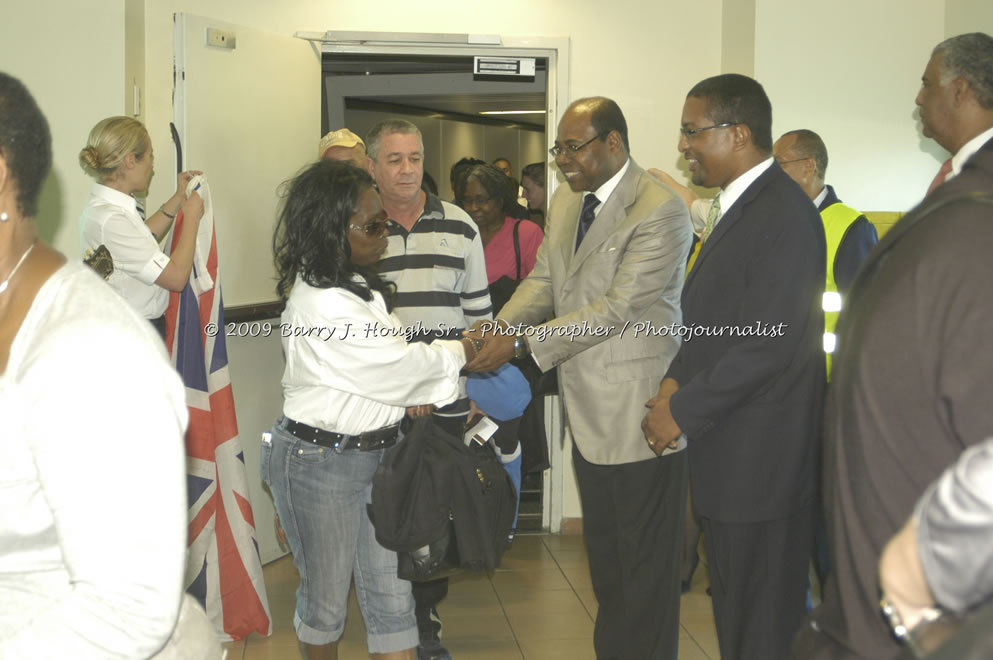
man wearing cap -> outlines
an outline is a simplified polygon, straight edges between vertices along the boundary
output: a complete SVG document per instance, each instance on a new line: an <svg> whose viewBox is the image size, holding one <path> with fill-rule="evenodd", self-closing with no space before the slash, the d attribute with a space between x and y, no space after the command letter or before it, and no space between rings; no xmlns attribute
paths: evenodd
<svg viewBox="0 0 993 660"><path fill-rule="evenodd" d="M318 153L319 159L328 159L342 161L350 161L360 168L365 169L367 165L367 158L365 144L362 139L347 128L342 128L328 133L320 140Z"/></svg>

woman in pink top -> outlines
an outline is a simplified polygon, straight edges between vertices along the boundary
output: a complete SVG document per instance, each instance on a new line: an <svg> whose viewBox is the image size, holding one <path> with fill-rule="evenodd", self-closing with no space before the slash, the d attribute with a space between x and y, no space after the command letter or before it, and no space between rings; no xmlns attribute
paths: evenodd
<svg viewBox="0 0 993 660"><path fill-rule="evenodd" d="M534 222L511 217L510 212L517 204L516 183L493 165L473 165L456 186L456 201L471 217L479 229L483 243L491 301L496 319L499 311L516 289L517 283L528 275L535 265L538 248L543 238L543 231ZM522 457L519 441L522 409L514 418L498 419L500 426L493 439L504 466L514 482L516 490L520 493ZM518 375L519 382L528 390L524 376ZM503 369L518 371L514 365L505 365ZM475 384L470 377L470 395L474 400L472 389ZM476 412L487 413L476 408Z"/></svg>
<svg viewBox="0 0 993 660"><path fill-rule="evenodd" d="M469 170L458 186L456 192L457 203L468 213L479 228L484 248L488 280L495 317L514 289L510 283L494 286L504 276L515 283L528 275L535 265L538 248L544 236L540 227L531 221L514 219L509 213L516 204L516 190L513 181L493 165L476 165ZM515 226L519 251L519 259L515 247Z"/></svg>

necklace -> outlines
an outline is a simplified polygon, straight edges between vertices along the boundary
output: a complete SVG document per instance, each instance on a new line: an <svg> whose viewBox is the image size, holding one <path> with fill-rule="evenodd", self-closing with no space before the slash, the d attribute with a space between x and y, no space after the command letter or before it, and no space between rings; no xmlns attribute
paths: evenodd
<svg viewBox="0 0 993 660"><path fill-rule="evenodd" d="M0 295L7 290L9 283L28 256L36 243L33 242L22 255L10 273L4 281L0 283Z"/></svg>

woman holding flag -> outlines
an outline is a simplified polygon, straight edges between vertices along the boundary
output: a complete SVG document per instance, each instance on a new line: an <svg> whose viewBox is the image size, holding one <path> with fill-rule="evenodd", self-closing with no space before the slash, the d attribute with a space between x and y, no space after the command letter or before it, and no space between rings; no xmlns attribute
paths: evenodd
<svg viewBox="0 0 993 660"><path fill-rule="evenodd" d="M181 292L188 282L193 263L198 227L204 212L203 202L197 192L186 195L187 184L200 171L185 171L177 176L177 191L146 220L133 195L147 192L154 170L154 152L146 128L136 119L120 116L105 119L97 123L91 131L86 145L79 154L80 166L96 181L79 220L80 241L85 257L103 245L112 258L112 271L107 278L110 285L164 336L165 330L164 314L169 300L168 291ZM176 241L172 254L167 256L159 246L180 211L185 219L182 232Z"/></svg>

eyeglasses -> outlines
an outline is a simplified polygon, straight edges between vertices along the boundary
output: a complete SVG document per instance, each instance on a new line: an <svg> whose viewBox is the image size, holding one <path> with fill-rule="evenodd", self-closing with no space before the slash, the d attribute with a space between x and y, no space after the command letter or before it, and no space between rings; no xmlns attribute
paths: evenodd
<svg viewBox="0 0 993 660"><path fill-rule="evenodd" d="M780 166L791 163L809 160L812 158L810 157L806 157L802 158L798 158L794 159L786 160L775 159Z"/></svg>
<svg viewBox="0 0 993 660"><path fill-rule="evenodd" d="M377 236L389 230L389 224L387 219L375 219L363 226L353 224L349 224L349 229L363 232L369 236Z"/></svg>
<svg viewBox="0 0 993 660"><path fill-rule="evenodd" d="M606 136L603 134L598 134L589 140L579 145L556 145L549 149L549 153L553 158L557 158L561 153L571 157L596 140Z"/></svg>
<svg viewBox="0 0 993 660"><path fill-rule="evenodd" d="M731 127L739 124L739 122L727 122L694 129L690 128L682 127L679 129L681 134L688 139L693 137L702 132L713 129Z"/></svg>
<svg viewBox="0 0 993 660"><path fill-rule="evenodd" d="M481 207L489 203L492 199L492 197L466 197L462 199L462 207L467 208L471 206L477 207Z"/></svg>

